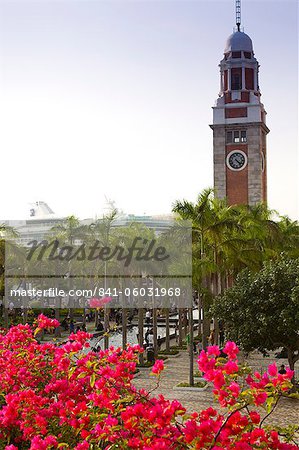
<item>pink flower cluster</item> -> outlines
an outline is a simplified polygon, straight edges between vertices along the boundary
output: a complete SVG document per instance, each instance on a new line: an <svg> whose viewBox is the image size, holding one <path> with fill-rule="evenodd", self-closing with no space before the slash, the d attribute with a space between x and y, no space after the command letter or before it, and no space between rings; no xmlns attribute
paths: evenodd
<svg viewBox="0 0 299 450"><path fill-rule="evenodd" d="M57 328L60 324L58 320L49 318L46 316L42 314L40 314L37 319L37 326L40 330L45 329Z"/></svg>
<svg viewBox="0 0 299 450"><path fill-rule="evenodd" d="M206 380L212 382L214 386L214 393L222 407L234 406L238 403L241 392L241 383L238 383L238 378L242 371L236 359L239 350L235 343L228 341L223 351L227 356L222 363L218 346L209 346L206 352L202 351L199 358L198 362L200 370L204 372ZM269 365L267 372L262 375L257 371L245 377L246 389L242 388L242 398L248 402L257 406L264 405L269 397L273 398L273 392L278 396L290 389L290 381L294 373L288 368L285 375L278 374L276 363Z"/></svg>
<svg viewBox="0 0 299 450"><path fill-rule="evenodd" d="M261 415L254 409L255 405L264 405L268 398L276 400L290 387L291 371L284 375L278 374L275 366L271 365L265 375L245 373L236 360L238 349L234 343L228 342L224 350L228 358L219 358L220 353L218 347L209 347L207 352L202 352L198 361L199 369L204 372L207 380L213 383L215 396L226 411L220 413L211 407L197 413L187 414L186 409L177 401L166 400L162 395L153 398L146 390L137 390L132 382L140 349L137 345L124 350L112 347L105 351L83 353L82 349L88 345L89 333L80 332L72 335L69 342L61 346L50 343L39 344L34 337L35 333L29 325L19 325L0 335L0 448L7 450L27 449L34 450L66 449L83 450L98 448L109 450L116 448L123 450L133 449L142 450L197 449L226 450L231 449L244 450L256 448L291 450L299 447L282 442L277 431L261 427ZM38 320L38 328L57 326L56 322L41 315ZM157 360L151 371L158 377L164 368L163 361Z"/></svg>
<svg viewBox="0 0 299 450"><path fill-rule="evenodd" d="M89 302L89 306L92 308L101 308L105 306L107 304L111 302L112 298L113 297L105 296L107 297L99 298L95 297L91 298Z"/></svg>
<svg viewBox="0 0 299 450"><path fill-rule="evenodd" d="M156 375L160 375L160 374L164 369L164 361L162 360L156 360L153 367L152 368L152 373Z"/></svg>

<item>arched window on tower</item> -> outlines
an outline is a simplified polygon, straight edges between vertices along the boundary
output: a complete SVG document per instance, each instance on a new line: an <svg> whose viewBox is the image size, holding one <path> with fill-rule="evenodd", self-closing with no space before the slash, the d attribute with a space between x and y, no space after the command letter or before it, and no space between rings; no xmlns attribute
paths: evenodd
<svg viewBox="0 0 299 450"><path fill-rule="evenodd" d="M254 88L254 70L250 68L246 68L245 71L245 86L247 90L253 90Z"/></svg>
<svg viewBox="0 0 299 450"><path fill-rule="evenodd" d="M231 71L231 90L241 90L242 88L242 69L240 68L232 68Z"/></svg>
<svg viewBox="0 0 299 450"><path fill-rule="evenodd" d="M238 52L235 51L233 52L232 53L232 58L241 58L241 51L236 51Z"/></svg>
<svg viewBox="0 0 299 450"><path fill-rule="evenodd" d="M224 71L223 84L223 90L226 91L227 91L228 87L228 70L226 70Z"/></svg>

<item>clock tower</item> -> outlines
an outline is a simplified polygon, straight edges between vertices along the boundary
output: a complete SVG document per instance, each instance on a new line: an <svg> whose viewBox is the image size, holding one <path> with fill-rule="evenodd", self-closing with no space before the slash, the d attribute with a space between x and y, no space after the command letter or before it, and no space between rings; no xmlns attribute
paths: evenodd
<svg viewBox="0 0 299 450"><path fill-rule="evenodd" d="M267 161L266 138L269 130L266 124L266 112L261 101L261 94L259 84L259 63L255 57L251 38L240 29L241 24L240 1L236 0L236 31L227 40L224 51L224 56L220 63L220 93L213 110L213 123L211 127L213 131L214 173L214 183L215 193L218 198L226 198L229 204L247 204L252 205L267 201Z"/></svg>

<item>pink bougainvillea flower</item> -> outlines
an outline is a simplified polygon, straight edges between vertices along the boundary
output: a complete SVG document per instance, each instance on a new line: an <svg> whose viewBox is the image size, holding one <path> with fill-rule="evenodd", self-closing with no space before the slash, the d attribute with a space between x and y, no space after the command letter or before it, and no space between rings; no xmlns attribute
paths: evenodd
<svg viewBox="0 0 299 450"><path fill-rule="evenodd" d="M153 366L151 372L156 375L159 375L164 369L164 361L162 360L156 360L156 361Z"/></svg>
<svg viewBox="0 0 299 450"><path fill-rule="evenodd" d="M231 375L229 374L237 373L239 371L239 367L237 363L234 361L229 360L223 367L224 371L228 374Z"/></svg>
<svg viewBox="0 0 299 450"><path fill-rule="evenodd" d="M254 401L255 405L259 406L260 405L264 404L267 399L268 396L266 392L260 392L256 394L254 394Z"/></svg>
<svg viewBox="0 0 299 450"><path fill-rule="evenodd" d="M286 374L284 374L284 377L290 380L292 379L295 373L294 371L287 367L286 370Z"/></svg>
<svg viewBox="0 0 299 450"><path fill-rule="evenodd" d="M256 424L260 424L259 423L261 419L260 415L259 413L255 411L251 411L249 414L250 416L250 420L251 418L252 423Z"/></svg>
<svg viewBox="0 0 299 450"><path fill-rule="evenodd" d="M277 373L275 366L271 365L265 374L251 373L239 366L236 357L238 349L235 343L227 343L227 358L223 360L217 357L219 349L212 346L208 352L202 351L198 361L198 366L208 381L212 382L215 398L220 406L227 409L223 414L212 408L190 414L177 400L171 401L160 395L155 396L143 389L137 389L132 382L141 349L137 346L124 349L111 347L98 353L82 351L91 335L82 331L71 335L67 343L58 345L49 341L40 345L34 337L32 326L21 324L10 328L5 334L0 333L0 391L1 395L0 416L0 448L6 450L26 449L31 450L47 450L62 449L87 450L91 448L102 448L108 450L114 448L144 450L194 449L245 450L264 448L274 450L299 450L296 445L285 443L275 429L261 427L263 417L255 410L261 405L263 410L268 397L278 398L284 390L292 386L290 382L293 372L289 370L283 375ZM47 327L57 326L56 322L41 315L36 326ZM152 369L152 374L159 375L164 368L164 362L158 359ZM228 417L229 410L234 412Z"/></svg>
<svg viewBox="0 0 299 450"><path fill-rule="evenodd" d="M276 363L275 363L268 365L268 374L271 376L275 377L277 375L278 371Z"/></svg>
<svg viewBox="0 0 299 450"><path fill-rule="evenodd" d="M236 358L238 353L239 353L239 350L237 346L234 342L230 341L228 341L223 349L224 353L228 355L230 359L234 359Z"/></svg>
<svg viewBox="0 0 299 450"><path fill-rule="evenodd" d="M100 308L112 301L112 297L107 296L102 298L94 297L89 301L89 306L92 308Z"/></svg>
<svg viewBox="0 0 299 450"><path fill-rule="evenodd" d="M218 356L220 355L220 351L218 346L214 345L212 345L207 347L207 354L210 355Z"/></svg>
<svg viewBox="0 0 299 450"><path fill-rule="evenodd" d="M43 329L56 328L60 325L58 320L49 318L42 314L39 314L38 318L37 319L37 324L39 329Z"/></svg>
<svg viewBox="0 0 299 450"><path fill-rule="evenodd" d="M40 314L37 319L37 327L34 332L35 337L39 332L40 332L45 329L49 330L55 328L59 327L60 324L58 320L49 318L42 314Z"/></svg>

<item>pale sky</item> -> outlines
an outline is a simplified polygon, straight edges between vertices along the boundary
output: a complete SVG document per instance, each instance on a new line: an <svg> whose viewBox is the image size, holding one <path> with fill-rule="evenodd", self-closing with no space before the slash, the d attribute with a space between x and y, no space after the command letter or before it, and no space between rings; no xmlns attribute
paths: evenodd
<svg viewBox="0 0 299 450"><path fill-rule="evenodd" d="M102 210L106 196L116 202L116 206L128 213L143 214L158 214L169 213L174 200L186 198L193 201L202 189L213 185L212 144L212 107L219 93L219 63L223 56L224 44L234 25L234 1L168 0L164 1L68 0L0 0L0 134L2 191L0 219L25 219L30 203L42 199L59 215L75 214L82 218L91 217ZM268 137L268 170L269 206L298 220L298 43L298 1L264 1L242 0L242 25L253 41L255 54L260 64L260 85L270 133Z"/></svg>

